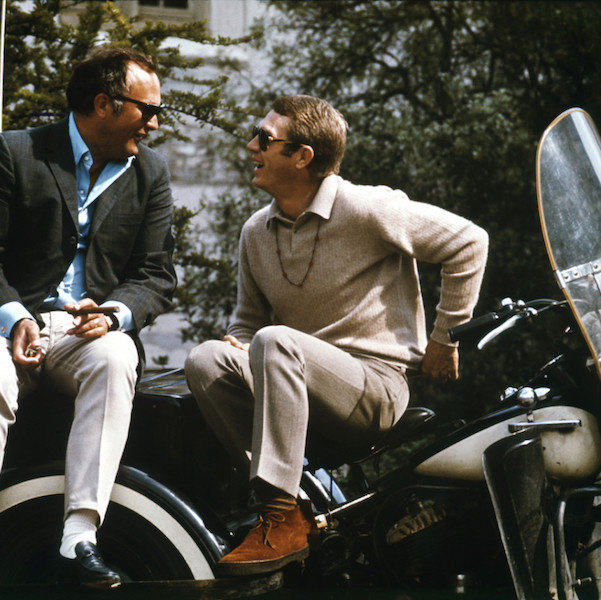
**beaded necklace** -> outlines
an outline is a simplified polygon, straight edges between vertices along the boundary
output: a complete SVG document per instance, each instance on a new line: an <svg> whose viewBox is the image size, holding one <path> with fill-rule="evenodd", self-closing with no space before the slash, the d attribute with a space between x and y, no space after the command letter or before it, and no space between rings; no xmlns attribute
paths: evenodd
<svg viewBox="0 0 601 600"><path fill-rule="evenodd" d="M293 282L288 276L284 268L282 260L278 234L279 225L276 220L275 236L276 238L276 250L282 275L288 283L296 287L302 287L312 267L317 245L319 240L319 231L321 223L321 218L318 222L316 233L314 239L314 243L310 260L303 278L298 282Z"/></svg>

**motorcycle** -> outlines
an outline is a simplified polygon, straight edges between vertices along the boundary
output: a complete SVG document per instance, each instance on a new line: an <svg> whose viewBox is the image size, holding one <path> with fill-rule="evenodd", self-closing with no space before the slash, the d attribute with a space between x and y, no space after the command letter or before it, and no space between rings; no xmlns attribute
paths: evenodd
<svg viewBox="0 0 601 600"><path fill-rule="evenodd" d="M479 589L508 594L521 600L600 598L601 592L601 435L599 424L601 381L601 247L601 204L595 201L601 190L601 141L589 116L580 109L572 109L559 116L543 134L537 153L537 188L543 235L564 300L503 301L500 308L449 331L452 339L465 343L477 339L479 349L532 323L557 325L559 353L528 380L505 390L495 408L470 421L447 418L426 407L410 407L385 438L372 447L337 454L319 444L309 447L299 495L312 501L319 532L299 580L345 581L357 585L374 585L386 581L393 585L441 587L458 596ZM180 369L152 374L140 382L135 398L130 435L98 543L105 558L120 571L130 590L196 590L201 593L232 587L240 599L276 589L284 583L281 572L242 580L214 580L214 564L238 543L254 519L254 507L239 496L238 475L201 417ZM0 591L58 582L58 554L64 486L64 453L73 402L62 396L23 398L18 421L11 430L4 468L0 477Z"/></svg>
<svg viewBox="0 0 601 600"><path fill-rule="evenodd" d="M350 479L364 491L359 497L322 508L317 522L323 529L324 564L334 564L334 557L346 556L345 569L357 562L378 566L379 573L395 583L441 585L463 592L471 588L504 594L513 587L513 597L520 599L557 598L561 600L601 597L600 483L601 439L599 424L601 325L601 237L598 233L601 213L597 200L601 186L601 140L589 116L578 108L561 114L542 135L537 154L537 191L543 235L554 274L566 300L503 301L500 309L479 317L450 331L451 339L465 342L476 339L481 350L495 339L532 323L557 326L556 344L560 352L528 380L502 392L497 408L469 422L442 418L425 408L410 408L384 441L351 465ZM361 464L416 440L423 442L405 454L404 464L370 482Z"/></svg>
<svg viewBox="0 0 601 600"><path fill-rule="evenodd" d="M470 422L441 420L425 408L409 408L407 416L370 455L353 464L348 477L354 486L364 484L364 493L357 498L326 508L316 517L323 530L322 548L324 566L345 555L344 569L352 573L354 561L378 566L379 576L393 584L453 590L458 594L471 590L483 595L530 600L546 598L599 598L600 542L591 537L601 515L594 501L601 496L601 486L595 481L601 466L601 440L598 424L599 381L587 365L588 352L582 344L573 344L574 331L567 303L544 299L526 302L506 300L503 308L469 324L477 329L494 326L481 343L486 344L509 328L523 326L551 314L567 318L562 353L544 366L530 381L502 392L498 408ZM361 465L419 439L423 443L405 457L404 464L370 481ZM467 327L454 332L455 340L474 333Z"/></svg>

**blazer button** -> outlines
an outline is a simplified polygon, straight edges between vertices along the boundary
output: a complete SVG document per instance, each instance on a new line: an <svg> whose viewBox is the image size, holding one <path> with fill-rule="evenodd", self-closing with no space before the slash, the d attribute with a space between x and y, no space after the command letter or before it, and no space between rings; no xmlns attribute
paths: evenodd
<svg viewBox="0 0 601 600"><path fill-rule="evenodd" d="M77 241L77 240L76 236L71 236L69 240L70 245L76 245Z"/></svg>

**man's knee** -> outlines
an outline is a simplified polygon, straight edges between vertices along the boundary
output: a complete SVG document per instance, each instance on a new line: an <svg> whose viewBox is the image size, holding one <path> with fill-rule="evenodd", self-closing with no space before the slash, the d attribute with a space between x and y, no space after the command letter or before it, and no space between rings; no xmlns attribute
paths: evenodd
<svg viewBox="0 0 601 600"><path fill-rule="evenodd" d="M96 343L90 345L90 354L89 359L84 363L91 367L90 373L97 376L103 374L108 378L126 381L134 385L137 378L137 368L139 359L135 345L132 339L119 331L119 335L108 335L93 341Z"/></svg>
<svg viewBox="0 0 601 600"><path fill-rule="evenodd" d="M242 375L243 369L242 363L248 360L248 353L243 350L236 348L230 344L219 340L209 340L193 348L190 352L185 362L184 369L187 378L194 391L199 388L204 389L216 380L231 373Z"/></svg>
<svg viewBox="0 0 601 600"><path fill-rule="evenodd" d="M270 325L263 328L256 332L251 342L250 348L251 352L255 348L285 347L293 343L293 334L294 330L286 326L280 325Z"/></svg>
<svg viewBox="0 0 601 600"><path fill-rule="evenodd" d="M0 402L8 405L15 409L19 390L18 382L16 376L11 376L11 373L0 373Z"/></svg>
<svg viewBox="0 0 601 600"><path fill-rule="evenodd" d="M226 353L228 344L218 340L210 340L202 343L192 349L185 360L184 369L187 376L199 377L204 378L215 371L223 359L224 353Z"/></svg>
<svg viewBox="0 0 601 600"><path fill-rule="evenodd" d="M16 380L8 380L10 379L0 377L0 420L6 423L10 426L15 421L18 402L19 387ZM4 427L0 422L0 430Z"/></svg>
<svg viewBox="0 0 601 600"><path fill-rule="evenodd" d="M295 338L297 331L289 327L281 325L271 325L262 328L255 334L251 342L249 350L251 357L263 357L288 355L300 358L300 348Z"/></svg>
<svg viewBox="0 0 601 600"><path fill-rule="evenodd" d="M17 372L8 349L0 347L0 416L11 423L14 422L14 414L17 409L17 404L19 392L19 386Z"/></svg>

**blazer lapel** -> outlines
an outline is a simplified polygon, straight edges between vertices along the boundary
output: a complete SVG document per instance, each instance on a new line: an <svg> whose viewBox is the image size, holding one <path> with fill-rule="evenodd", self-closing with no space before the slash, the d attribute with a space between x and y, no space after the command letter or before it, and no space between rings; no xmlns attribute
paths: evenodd
<svg viewBox="0 0 601 600"><path fill-rule="evenodd" d="M78 230L78 206L77 185L74 160L71 141L68 132L68 119L62 119L52 128L47 147L47 160L50 168L55 178L61 194L73 221L76 230Z"/></svg>
<svg viewBox="0 0 601 600"><path fill-rule="evenodd" d="M111 211L118 200L124 196L123 190L130 184L131 178L135 177L135 169L133 164L126 171L103 192L93 203L94 209L94 217L93 215L90 231L90 238L93 238L100 226Z"/></svg>

